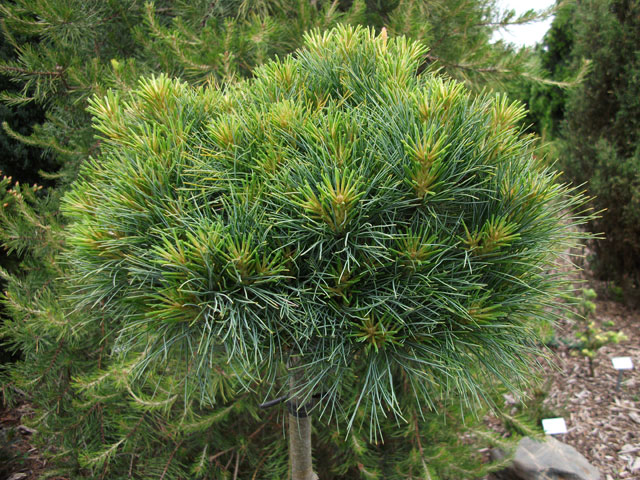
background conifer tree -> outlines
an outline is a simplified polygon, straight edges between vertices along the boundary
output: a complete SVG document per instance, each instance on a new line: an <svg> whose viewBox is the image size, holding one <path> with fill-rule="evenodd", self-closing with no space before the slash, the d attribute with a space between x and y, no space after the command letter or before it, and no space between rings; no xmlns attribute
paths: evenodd
<svg viewBox="0 0 640 480"><path fill-rule="evenodd" d="M557 2L557 8L551 25L540 43L535 46L535 54L539 58L540 66L547 78L560 84L527 82L520 79L510 82L508 90L511 96L521 99L528 106L528 113L523 122L547 141L551 141L558 138L564 118L567 99L570 89L563 84L570 83L572 87L576 87L588 72L588 64L573 55L574 40L575 2Z"/></svg>
<svg viewBox="0 0 640 480"><path fill-rule="evenodd" d="M528 123L532 123L535 130L546 135L569 180L577 184L583 183L593 198L592 205L603 213L588 226L593 233L604 233L604 237L593 243L595 254L590 264L600 277L622 281L627 287L637 287L640 262L640 238L638 206L640 164L638 159L640 108L637 98L638 44L640 2L634 1L611 1L560 2L558 13L538 50L542 65L554 80L561 81L578 71L586 60L591 63L583 82L573 89L564 91L552 86L530 85L520 88L518 96L526 100L530 108Z"/></svg>
<svg viewBox="0 0 640 480"><path fill-rule="evenodd" d="M49 184L47 180L40 178L38 171L51 169L50 157L39 148L26 144L11 136L6 132L0 130L0 178L9 177L8 182L20 182L34 184L42 183ZM40 106L32 104L17 108L0 103L0 122L6 122L13 125L20 134L27 135L31 133L32 126L44 120L44 112ZM0 267L13 271L18 268L19 258L15 255L7 255L4 249L0 249ZM4 37L0 37L0 57L4 62L9 60L16 55L12 46L5 41ZM8 77L0 76L0 91L6 91L16 93L20 89L12 83ZM12 360L5 349L0 346L0 363ZM5 282L0 278L0 291L4 290ZM1 322L3 308L0 305L0 322ZM7 202L3 200L0 204L0 209Z"/></svg>
<svg viewBox="0 0 640 480"><path fill-rule="evenodd" d="M563 156L568 176L576 183L586 182L588 190L594 197L594 207L607 210L589 225L593 232L604 232L605 237L594 244L596 256L593 266L601 276L621 280L630 286L639 287L640 257L640 81L640 1L613 0L603 2L587 1L577 3L573 19L574 41L573 58L591 58L592 68L584 83L571 94L568 100L562 134Z"/></svg>

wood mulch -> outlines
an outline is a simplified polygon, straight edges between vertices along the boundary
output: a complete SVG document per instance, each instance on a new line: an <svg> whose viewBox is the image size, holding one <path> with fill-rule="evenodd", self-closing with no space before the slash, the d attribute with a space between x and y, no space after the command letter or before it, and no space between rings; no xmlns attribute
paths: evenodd
<svg viewBox="0 0 640 480"><path fill-rule="evenodd" d="M596 323L606 330L622 331L629 337L627 341L602 347L594 359L595 375L591 378L586 357L575 356L576 351L563 344L562 340L568 343L575 342L575 334L579 327L574 320L566 319L559 327L557 333L561 345L554 349L556 365L560 370L547 369L546 375L551 381L549 392L543 404L547 409L566 419L568 433L556 436L557 439L572 446L587 458L600 472L604 480L640 478L640 309L629 307L606 298L606 284L591 281L591 285L598 293L596 316ZM613 367L611 358L627 355L632 358L634 369L624 371L620 390L616 391L618 373ZM608 321L613 321L616 326L608 327L601 326Z"/></svg>
<svg viewBox="0 0 640 480"><path fill-rule="evenodd" d="M37 480L46 468L46 462L39 453L38 449L32 445L31 438L36 431L22 424L22 418L30 416L32 412L28 403L24 403L13 409L0 409L0 443L1 460L5 464L0 466L0 480Z"/></svg>

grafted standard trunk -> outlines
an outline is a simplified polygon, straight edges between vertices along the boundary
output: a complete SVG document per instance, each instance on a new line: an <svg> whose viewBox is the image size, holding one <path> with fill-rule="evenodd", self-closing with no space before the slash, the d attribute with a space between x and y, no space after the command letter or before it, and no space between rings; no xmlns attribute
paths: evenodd
<svg viewBox="0 0 640 480"><path fill-rule="evenodd" d="M313 470L312 461L312 450L311 435L312 429L311 418L309 414L302 404L303 400L295 395L299 386L303 380L303 372L294 369L290 381L290 391L293 398L290 398L288 418L289 434L289 452L291 476L291 480L318 480L318 477ZM290 362L290 368L295 366L297 361L293 358Z"/></svg>

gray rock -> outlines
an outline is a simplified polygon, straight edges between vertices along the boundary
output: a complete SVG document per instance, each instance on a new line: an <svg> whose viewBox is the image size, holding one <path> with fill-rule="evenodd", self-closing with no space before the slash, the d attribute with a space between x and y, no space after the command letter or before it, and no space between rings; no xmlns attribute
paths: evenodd
<svg viewBox="0 0 640 480"><path fill-rule="evenodd" d="M504 470L496 474L497 478L512 480L600 480L601 476L598 470L594 467L578 452L574 448L548 436L543 442L526 437L520 441L511 465ZM495 460L505 455L499 451L495 451L491 453Z"/></svg>

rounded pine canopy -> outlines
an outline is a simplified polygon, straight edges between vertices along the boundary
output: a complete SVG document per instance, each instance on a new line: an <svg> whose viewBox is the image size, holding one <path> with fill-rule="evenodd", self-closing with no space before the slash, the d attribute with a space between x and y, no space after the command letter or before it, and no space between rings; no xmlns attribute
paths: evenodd
<svg viewBox="0 0 640 480"><path fill-rule="evenodd" d="M487 380L497 379L514 388L527 375L537 324L552 317L553 295L563 288L563 279L549 272L559 254L576 239L568 227L584 219L573 214L583 204L532 151L533 137L523 135L517 124L525 110L501 96L469 93L462 84L422 70L426 51L422 45L362 28L342 26L327 32L308 34L304 49L258 68L253 79L224 86L195 88L163 76L142 80L136 91L110 94L92 102L91 111L101 138L101 154L84 167L80 179L65 198L64 211L70 220L67 257L74 273L77 305L92 317L106 318L123 330L116 350L146 365L180 356L204 388L216 374L215 363L229 362L249 389L261 381L283 385L283 365L293 354L305 380L304 392L324 392L324 407L373 421L390 411L401 417L409 391L413 408L433 407L439 397L455 394L463 403L481 397Z"/></svg>

